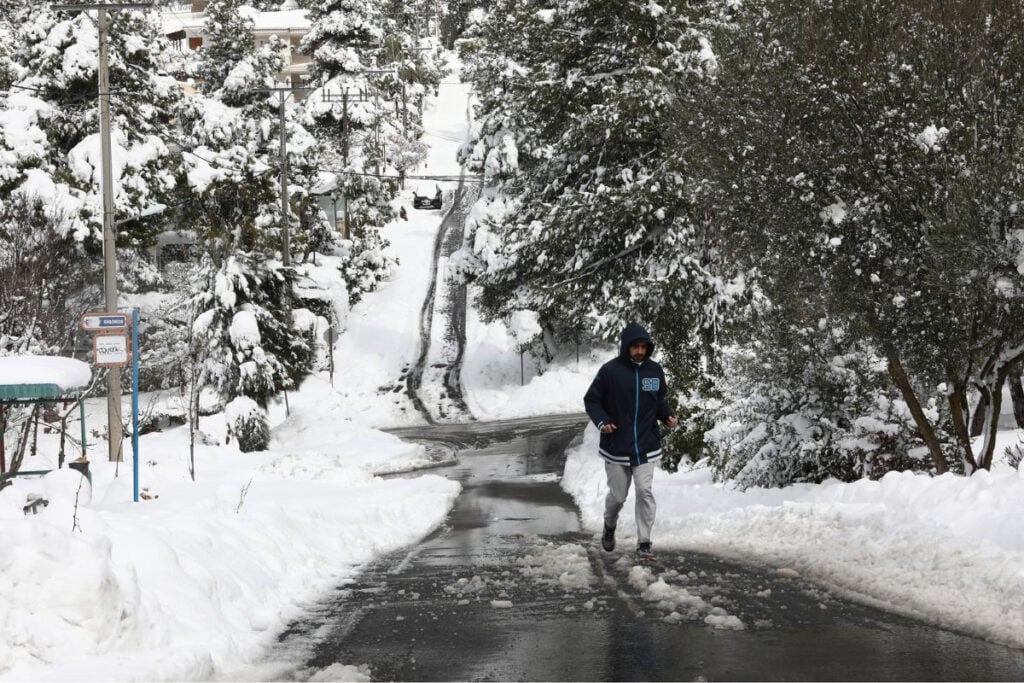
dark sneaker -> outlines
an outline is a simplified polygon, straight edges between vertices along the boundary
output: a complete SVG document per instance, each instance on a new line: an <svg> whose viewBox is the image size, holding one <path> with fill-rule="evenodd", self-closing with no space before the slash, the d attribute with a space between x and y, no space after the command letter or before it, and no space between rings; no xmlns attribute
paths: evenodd
<svg viewBox="0 0 1024 683"><path fill-rule="evenodd" d="M639 543L636 551L638 558L642 560L651 561L655 559L655 555L652 548L652 544L648 541Z"/></svg>
<svg viewBox="0 0 1024 683"><path fill-rule="evenodd" d="M605 525L601 543L604 550L610 552L615 549L615 527L609 527L606 523Z"/></svg>

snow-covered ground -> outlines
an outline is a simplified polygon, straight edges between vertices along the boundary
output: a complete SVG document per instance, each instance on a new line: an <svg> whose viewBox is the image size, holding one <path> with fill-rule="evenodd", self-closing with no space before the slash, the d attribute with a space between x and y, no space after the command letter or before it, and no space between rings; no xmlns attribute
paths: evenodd
<svg viewBox="0 0 1024 683"><path fill-rule="evenodd" d="M378 474L414 469L428 461L424 450L375 429L421 422L403 390L402 374L419 357L420 312L430 277L432 251L442 214L413 210L409 191L401 195L409 216L384 228L400 263L393 278L352 309L336 346L333 385L322 372L289 396L290 415L282 403L273 407L271 450L247 455L220 444L224 419L207 417L201 426L208 442L197 445L195 482L190 478L187 430L178 427L140 437L142 501L133 504L130 461L118 467L105 460L105 442L90 443L93 487L65 468L42 479L20 479L0 496L0 678L11 680L188 680L253 676L252 665L303 607L358 572L359 565L424 537L444 519L460 486L434 473L406 479L381 479ZM969 479L892 474L880 481L740 492L711 482L705 469L672 475L658 471L655 485L659 508L655 547L698 550L792 569L848 595L1024 648L1024 537L1019 530L1024 508L1024 481L1019 473L1001 465ZM585 386L613 350L563 349L541 375L536 358L527 356L522 366L511 334L501 323L485 323L470 309L463 377L469 409L481 419L580 411ZM427 111L427 141L433 145L427 173L455 173L454 149L465 128L467 89L451 81ZM598 531L605 483L592 429L581 447L570 454L562 485L576 497L586 527ZM40 434L40 454L25 467L39 470L52 464L57 435ZM103 401L88 402L90 441L105 428ZM36 493L51 501L38 515L25 515L21 507ZM554 554L548 564L579 565L578 553ZM621 526L623 543L629 542L632 508L628 501ZM332 668L338 678L360 675L356 668ZM1006 431L1001 449L1020 436Z"/></svg>
<svg viewBox="0 0 1024 683"><path fill-rule="evenodd" d="M424 298L432 279L434 246L444 211L413 209L412 192L420 181L410 179L397 201L406 208L407 220L397 220L381 231L390 242L389 253L398 259L399 265L391 281L365 297L349 314L346 330L336 345L335 364L337 371L335 387L348 416L365 426L384 427L423 423L424 419L416 410L405 391L404 375L420 357L420 319ZM428 161L415 175L459 175L456 153L459 143L468 133L467 109L468 88L450 78L439 89L439 98L428 100L424 113L425 141L431 146ZM456 184L449 181L437 181L444 191Z"/></svg>

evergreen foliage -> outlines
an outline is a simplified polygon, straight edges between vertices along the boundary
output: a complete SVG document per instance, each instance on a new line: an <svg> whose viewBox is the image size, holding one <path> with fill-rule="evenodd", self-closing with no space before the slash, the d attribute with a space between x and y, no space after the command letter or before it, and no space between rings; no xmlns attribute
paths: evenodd
<svg viewBox="0 0 1024 683"><path fill-rule="evenodd" d="M253 400L246 397L238 397L231 401L225 409L229 435L236 439L239 449L243 452L249 452L265 450L269 444L270 436L269 422L265 413Z"/></svg>
<svg viewBox="0 0 1024 683"><path fill-rule="evenodd" d="M514 144L520 173L505 186L515 194L515 206L496 227L502 245L493 264L482 274L483 304L493 314L504 314L527 307L555 320L586 319L599 334L611 337L640 310L658 331L674 324L695 331L706 321L705 307L717 294L714 279L705 267L702 229L690 207L687 175L676 150L665 143L665 131L676 108L687 99L687 85L705 78L711 66L702 53L702 34L673 9L635 3L611 3L591 0L540 13L535 6L497 16L498 25L484 29L507 37L515 29L528 37L508 55L487 54L474 73L492 93L482 97L481 135L472 159L485 168L489 160L512 160L508 148Z"/></svg>
<svg viewBox="0 0 1024 683"><path fill-rule="evenodd" d="M388 168L384 158L384 144L396 126L385 123L390 104L380 82L377 59L384 35L381 20L381 7L369 0L327 0L312 4L308 13L313 27L303 40L302 50L312 58L312 80L320 85L303 103L307 123L320 139L330 142L331 151L326 157L334 179L330 184L347 208L348 233L343 248L350 258L343 272L353 305L364 292L372 290L392 266L382 254L387 242L380 236L379 227L397 216L389 204L397 192L397 183L378 178Z"/></svg>
<svg viewBox="0 0 1024 683"><path fill-rule="evenodd" d="M660 340L685 428L667 438L666 467L710 454L722 475L766 484L878 475L893 467L969 471L990 465L1003 385L1024 353L1021 209L1024 9L1019 3L775 0L662 5L584 0L557 6L500 0L470 16L462 47L464 75L476 85L479 100L475 137L462 159L490 183L459 267L482 285L484 307L491 317L535 309L552 329L586 327L608 337L627 319L642 319ZM969 425L979 412L980 449L970 442Z"/></svg>
<svg viewBox="0 0 1024 683"><path fill-rule="evenodd" d="M734 29L720 34L721 76L704 112L706 161L702 169L713 180L708 198L728 239L721 242L731 258L757 272L757 283L771 302L804 301L822 313L825 328L840 329L884 359L892 385L898 387L939 473L951 467L937 422L950 419L964 470L990 466L1002 386L1011 364L1024 353L1024 278L1020 272L1021 233L1015 217L1024 185L1022 146L1024 9L1019 3L923 2L872 0L868 3L760 0L743 4ZM975 452L966 429L972 409L986 411L983 445ZM928 399L938 387L946 394L940 416L928 411ZM794 328L792 318L779 323Z"/></svg>
<svg viewBox="0 0 1024 683"><path fill-rule="evenodd" d="M97 308L101 301L102 207L98 106L98 29L86 13L57 13L45 5L16 6L6 2L0 9L8 39L0 53L0 75L9 91L0 110L0 224L4 233L0 254L2 288L10 298L4 308L5 352L66 352L76 349L76 321L83 311ZM166 72L172 58L155 14L132 11L111 12L108 36L112 163L117 186L113 199L122 291L153 284L154 272L136 256L139 249L151 245L164 224L165 216L137 217L159 204L169 205L180 166L166 144L173 134L174 109L181 97L179 87Z"/></svg>
<svg viewBox="0 0 1024 683"><path fill-rule="evenodd" d="M200 67L206 97L190 100L181 110L181 122L190 142L186 158L190 194L184 212L202 240L207 255L197 273L200 285L193 297L192 354L200 364L199 384L215 388L222 406L240 397L248 397L262 410L280 392L294 387L313 367L309 339L292 325L294 272L275 257L284 249L282 214L279 191L281 122L278 102L275 76L283 67L276 40L258 48L252 36L252 21L234 0L222 0L208 9L209 39L204 45ZM296 213L310 215L308 206L313 200L307 188L314 184L319 153L316 141L286 110L285 129L290 197L287 229L301 238ZM266 442L255 438L246 442L251 450ZM298 238L290 243L290 252L301 244Z"/></svg>
<svg viewBox="0 0 1024 683"><path fill-rule="evenodd" d="M733 334L742 334L747 342L723 348L719 390L727 399L706 408L715 425L707 435L706 452L717 475L743 486L781 486L796 482L820 482L829 478L851 481L863 477L876 478L893 469L927 470L930 466L927 450L916 433L905 403L885 376L885 363L870 346L856 340L841 328L828 327L805 302L784 302L775 306L763 300L748 308L749 319L734 322ZM931 395L928 409L934 413L938 394Z"/></svg>
<svg viewBox="0 0 1024 683"><path fill-rule="evenodd" d="M290 271L244 255L228 258L219 269L207 269L212 275L210 284L197 295L195 302L197 313L192 328L195 345L202 350L202 384L215 388L223 406L238 396L247 396L264 409L281 390L291 389L310 369L312 358L309 340L296 333L290 324L290 309L284 308L291 288Z"/></svg>
<svg viewBox="0 0 1024 683"><path fill-rule="evenodd" d="M19 189L57 207L68 219L67 231L94 253L102 236L102 204L100 190L99 127L97 103L97 29L86 13L62 13L34 5L20 9L13 18L17 30L13 89L26 94L8 98L8 109L20 109L29 120L34 137L32 146L14 144L3 165L11 167L2 174L5 193ZM112 151L119 190L114 196L115 220L122 221L139 215L156 204L166 204L175 185L178 163L165 144L173 135L173 113L182 93L167 71L169 49L154 14L132 11L119 11L110 23L108 38ZM145 220L128 220L118 226L118 247L144 247L152 244L154 236L164 227L161 217Z"/></svg>

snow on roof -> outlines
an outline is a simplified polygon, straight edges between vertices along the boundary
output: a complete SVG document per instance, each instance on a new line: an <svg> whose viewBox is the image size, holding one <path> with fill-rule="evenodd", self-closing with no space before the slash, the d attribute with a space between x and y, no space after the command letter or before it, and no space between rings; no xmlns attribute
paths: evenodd
<svg viewBox="0 0 1024 683"><path fill-rule="evenodd" d="M244 13L254 22L254 31L261 33L279 31L292 31L305 32L310 30L311 22L308 16L308 11L303 9L259 12L254 10ZM199 36L204 34L206 13L199 13L175 11L166 11L161 14L165 33L169 35L179 31L185 31L186 35L193 36Z"/></svg>
<svg viewBox="0 0 1024 683"><path fill-rule="evenodd" d="M255 30L260 32L278 30L308 30L312 27L308 15L308 11L303 9L292 10L268 12L260 12L252 16Z"/></svg>
<svg viewBox="0 0 1024 683"><path fill-rule="evenodd" d="M55 356L9 356L0 358L0 398L12 399L23 398L55 398L63 394L87 387L92 380L92 371L88 364L79 360Z"/></svg>

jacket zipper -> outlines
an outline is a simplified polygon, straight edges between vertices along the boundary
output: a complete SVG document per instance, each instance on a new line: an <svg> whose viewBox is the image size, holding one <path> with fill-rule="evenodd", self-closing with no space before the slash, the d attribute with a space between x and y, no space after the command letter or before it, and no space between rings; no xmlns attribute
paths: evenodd
<svg viewBox="0 0 1024 683"><path fill-rule="evenodd" d="M636 456L636 464L639 465L640 455L638 441L638 425L639 403L640 388L639 375L639 366L635 370L635 399L634 422L633 430L634 436L634 449Z"/></svg>

